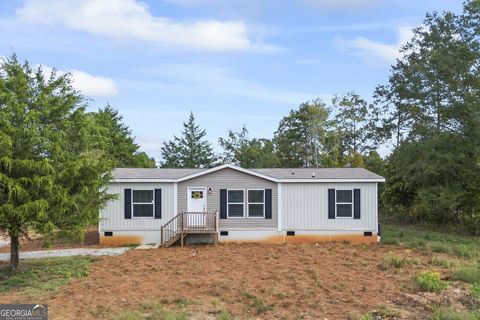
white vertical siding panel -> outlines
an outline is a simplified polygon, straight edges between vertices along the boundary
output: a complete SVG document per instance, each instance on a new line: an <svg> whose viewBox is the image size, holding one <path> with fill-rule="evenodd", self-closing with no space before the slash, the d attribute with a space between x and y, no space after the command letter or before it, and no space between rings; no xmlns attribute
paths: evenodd
<svg viewBox="0 0 480 320"><path fill-rule="evenodd" d="M282 204L282 230L323 230L346 231L377 231L377 214L376 191L377 193L376 183L284 183L282 186L281 206ZM328 188L341 189L353 189L357 188L361 190L361 219L345 218L328 219Z"/></svg>
<svg viewBox="0 0 480 320"><path fill-rule="evenodd" d="M105 208L100 211L100 231L111 231L146 230L160 230L160 227L173 217L174 209L174 190L173 183L111 183L108 189L107 193L117 195L116 199L109 201ZM146 218L140 218L124 219L124 188L138 189L146 189L150 190L159 188L162 189L162 219Z"/></svg>

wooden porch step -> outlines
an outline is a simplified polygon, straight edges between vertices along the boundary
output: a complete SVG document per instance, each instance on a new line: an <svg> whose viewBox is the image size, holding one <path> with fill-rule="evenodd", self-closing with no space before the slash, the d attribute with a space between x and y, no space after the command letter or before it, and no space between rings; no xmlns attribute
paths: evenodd
<svg viewBox="0 0 480 320"><path fill-rule="evenodd" d="M183 247L184 238L189 234L205 234L216 235L218 231L218 212L182 212L173 217L173 218L161 227L161 246L168 247L180 240ZM218 238L214 236L214 243L218 243Z"/></svg>
<svg viewBox="0 0 480 320"><path fill-rule="evenodd" d="M175 235L169 239L165 241L164 245L165 247L169 247L179 240L181 236L180 234L177 234Z"/></svg>

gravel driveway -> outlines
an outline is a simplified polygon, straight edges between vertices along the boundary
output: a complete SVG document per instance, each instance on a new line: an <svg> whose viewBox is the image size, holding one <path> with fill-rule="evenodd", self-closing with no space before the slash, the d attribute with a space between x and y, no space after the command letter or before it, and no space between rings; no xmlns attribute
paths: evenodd
<svg viewBox="0 0 480 320"><path fill-rule="evenodd" d="M94 249L82 248L66 249L52 250L40 251L24 252L20 252L20 259L37 259L55 257L84 256L88 255L93 256L113 256L120 255L126 252L132 248L126 247L118 247L116 248L102 248ZM4 253L0 255L0 261L7 261L11 258L9 253Z"/></svg>

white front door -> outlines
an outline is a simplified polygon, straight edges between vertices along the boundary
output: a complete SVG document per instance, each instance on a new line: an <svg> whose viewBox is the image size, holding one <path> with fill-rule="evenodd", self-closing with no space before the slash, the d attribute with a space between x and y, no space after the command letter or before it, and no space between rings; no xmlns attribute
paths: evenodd
<svg viewBox="0 0 480 320"><path fill-rule="evenodd" d="M189 187L188 190L188 204L187 211L190 213L187 213L187 227L200 227L205 226L206 222L205 216L201 214L188 214L194 212L206 212L206 188L200 187Z"/></svg>
<svg viewBox="0 0 480 320"><path fill-rule="evenodd" d="M206 188L200 187L202 188L188 188L188 206L187 211L190 212L205 212L206 210Z"/></svg>

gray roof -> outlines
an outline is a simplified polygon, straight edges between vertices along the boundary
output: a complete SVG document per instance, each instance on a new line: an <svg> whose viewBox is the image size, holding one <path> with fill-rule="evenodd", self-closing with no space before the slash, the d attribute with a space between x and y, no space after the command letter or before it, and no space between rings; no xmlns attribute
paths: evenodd
<svg viewBox="0 0 480 320"><path fill-rule="evenodd" d="M263 169L246 169L253 172L276 179L288 180L295 179L307 179L311 180L322 179L353 179L357 180L368 179L383 179L383 177L367 170L362 168L267 168ZM180 169L140 168L115 168L112 173L114 179L170 179L175 180L210 169Z"/></svg>
<svg viewBox="0 0 480 320"><path fill-rule="evenodd" d="M112 173L114 179L177 179L206 170L208 169L176 169L170 168L166 169L154 168L115 168Z"/></svg>
<svg viewBox="0 0 480 320"><path fill-rule="evenodd" d="M278 179L349 179L383 179L383 177L367 170L362 168L266 168L264 169L249 169L252 171Z"/></svg>

